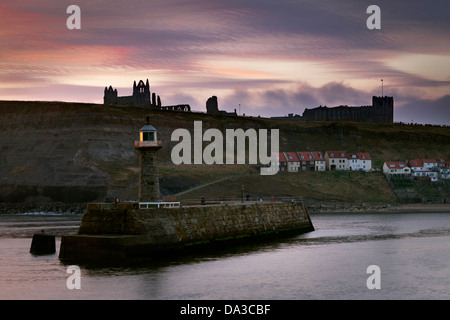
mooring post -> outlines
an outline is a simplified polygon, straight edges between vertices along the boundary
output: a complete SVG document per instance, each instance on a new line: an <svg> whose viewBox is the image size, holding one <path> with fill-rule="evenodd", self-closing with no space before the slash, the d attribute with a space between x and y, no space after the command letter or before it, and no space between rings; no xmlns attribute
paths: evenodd
<svg viewBox="0 0 450 320"><path fill-rule="evenodd" d="M46 254L52 254L56 252L55 237L56 236L47 234L43 231L41 231L41 233L34 234L32 240L30 251L31 254L41 255Z"/></svg>

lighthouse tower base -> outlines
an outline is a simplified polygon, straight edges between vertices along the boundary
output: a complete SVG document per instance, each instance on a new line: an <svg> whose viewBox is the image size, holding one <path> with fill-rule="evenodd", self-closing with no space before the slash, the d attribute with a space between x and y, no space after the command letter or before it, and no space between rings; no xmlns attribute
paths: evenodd
<svg viewBox="0 0 450 320"><path fill-rule="evenodd" d="M157 162L157 153L158 149L154 148L139 148L139 165L140 169L139 180L139 202L151 202L160 201L159 173Z"/></svg>

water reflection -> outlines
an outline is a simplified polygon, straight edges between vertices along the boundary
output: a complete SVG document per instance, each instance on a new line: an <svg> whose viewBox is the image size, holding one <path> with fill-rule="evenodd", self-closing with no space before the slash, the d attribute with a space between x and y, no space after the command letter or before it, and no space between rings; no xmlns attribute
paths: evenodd
<svg viewBox="0 0 450 320"><path fill-rule="evenodd" d="M167 254L152 260L122 264L80 265L82 272L82 289L78 291L68 290L65 286L67 265L61 263L55 255L35 257L28 253L32 235L37 228L45 227L59 232L76 231L78 217L10 217L0 216L0 285L2 289L1 298L46 299L421 299L425 298L448 299L450 282L450 214L317 214L311 216L316 231L298 235L230 246L210 247L200 251L187 251ZM366 268L372 264L380 265L382 275L382 290L369 291L365 284L367 279Z"/></svg>

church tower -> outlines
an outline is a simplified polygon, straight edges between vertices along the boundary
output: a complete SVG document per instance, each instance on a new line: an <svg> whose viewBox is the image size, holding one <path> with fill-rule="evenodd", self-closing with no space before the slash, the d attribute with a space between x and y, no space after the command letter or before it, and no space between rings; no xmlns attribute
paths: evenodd
<svg viewBox="0 0 450 320"><path fill-rule="evenodd" d="M372 104L376 122L385 123L393 123L394 111L394 100L392 96L385 96L379 97L373 96L372 99Z"/></svg>
<svg viewBox="0 0 450 320"><path fill-rule="evenodd" d="M149 117L147 116L147 123L139 132L139 141L135 141L135 147L139 152L139 202L156 202L160 201L159 175L157 153L162 147L162 142L157 140L157 131L149 122Z"/></svg>

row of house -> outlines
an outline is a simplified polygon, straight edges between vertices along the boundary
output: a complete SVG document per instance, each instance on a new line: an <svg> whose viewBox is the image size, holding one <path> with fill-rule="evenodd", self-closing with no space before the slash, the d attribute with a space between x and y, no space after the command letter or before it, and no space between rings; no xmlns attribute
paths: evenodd
<svg viewBox="0 0 450 320"><path fill-rule="evenodd" d="M436 181L440 179L450 179L450 159L418 159L399 161L389 161L384 163L383 167L383 171L386 175L390 176L394 175L399 176L412 176L416 178L429 178L433 181Z"/></svg>
<svg viewBox="0 0 450 320"><path fill-rule="evenodd" d="M326 151L324 156L320 151L302 152L281 152L274 154L274 159L277 163L279 172L290 172L313 171L336 171L343 170L370 171L372 168L372 162L369 153L347 153L344 151Z"/></svg>

